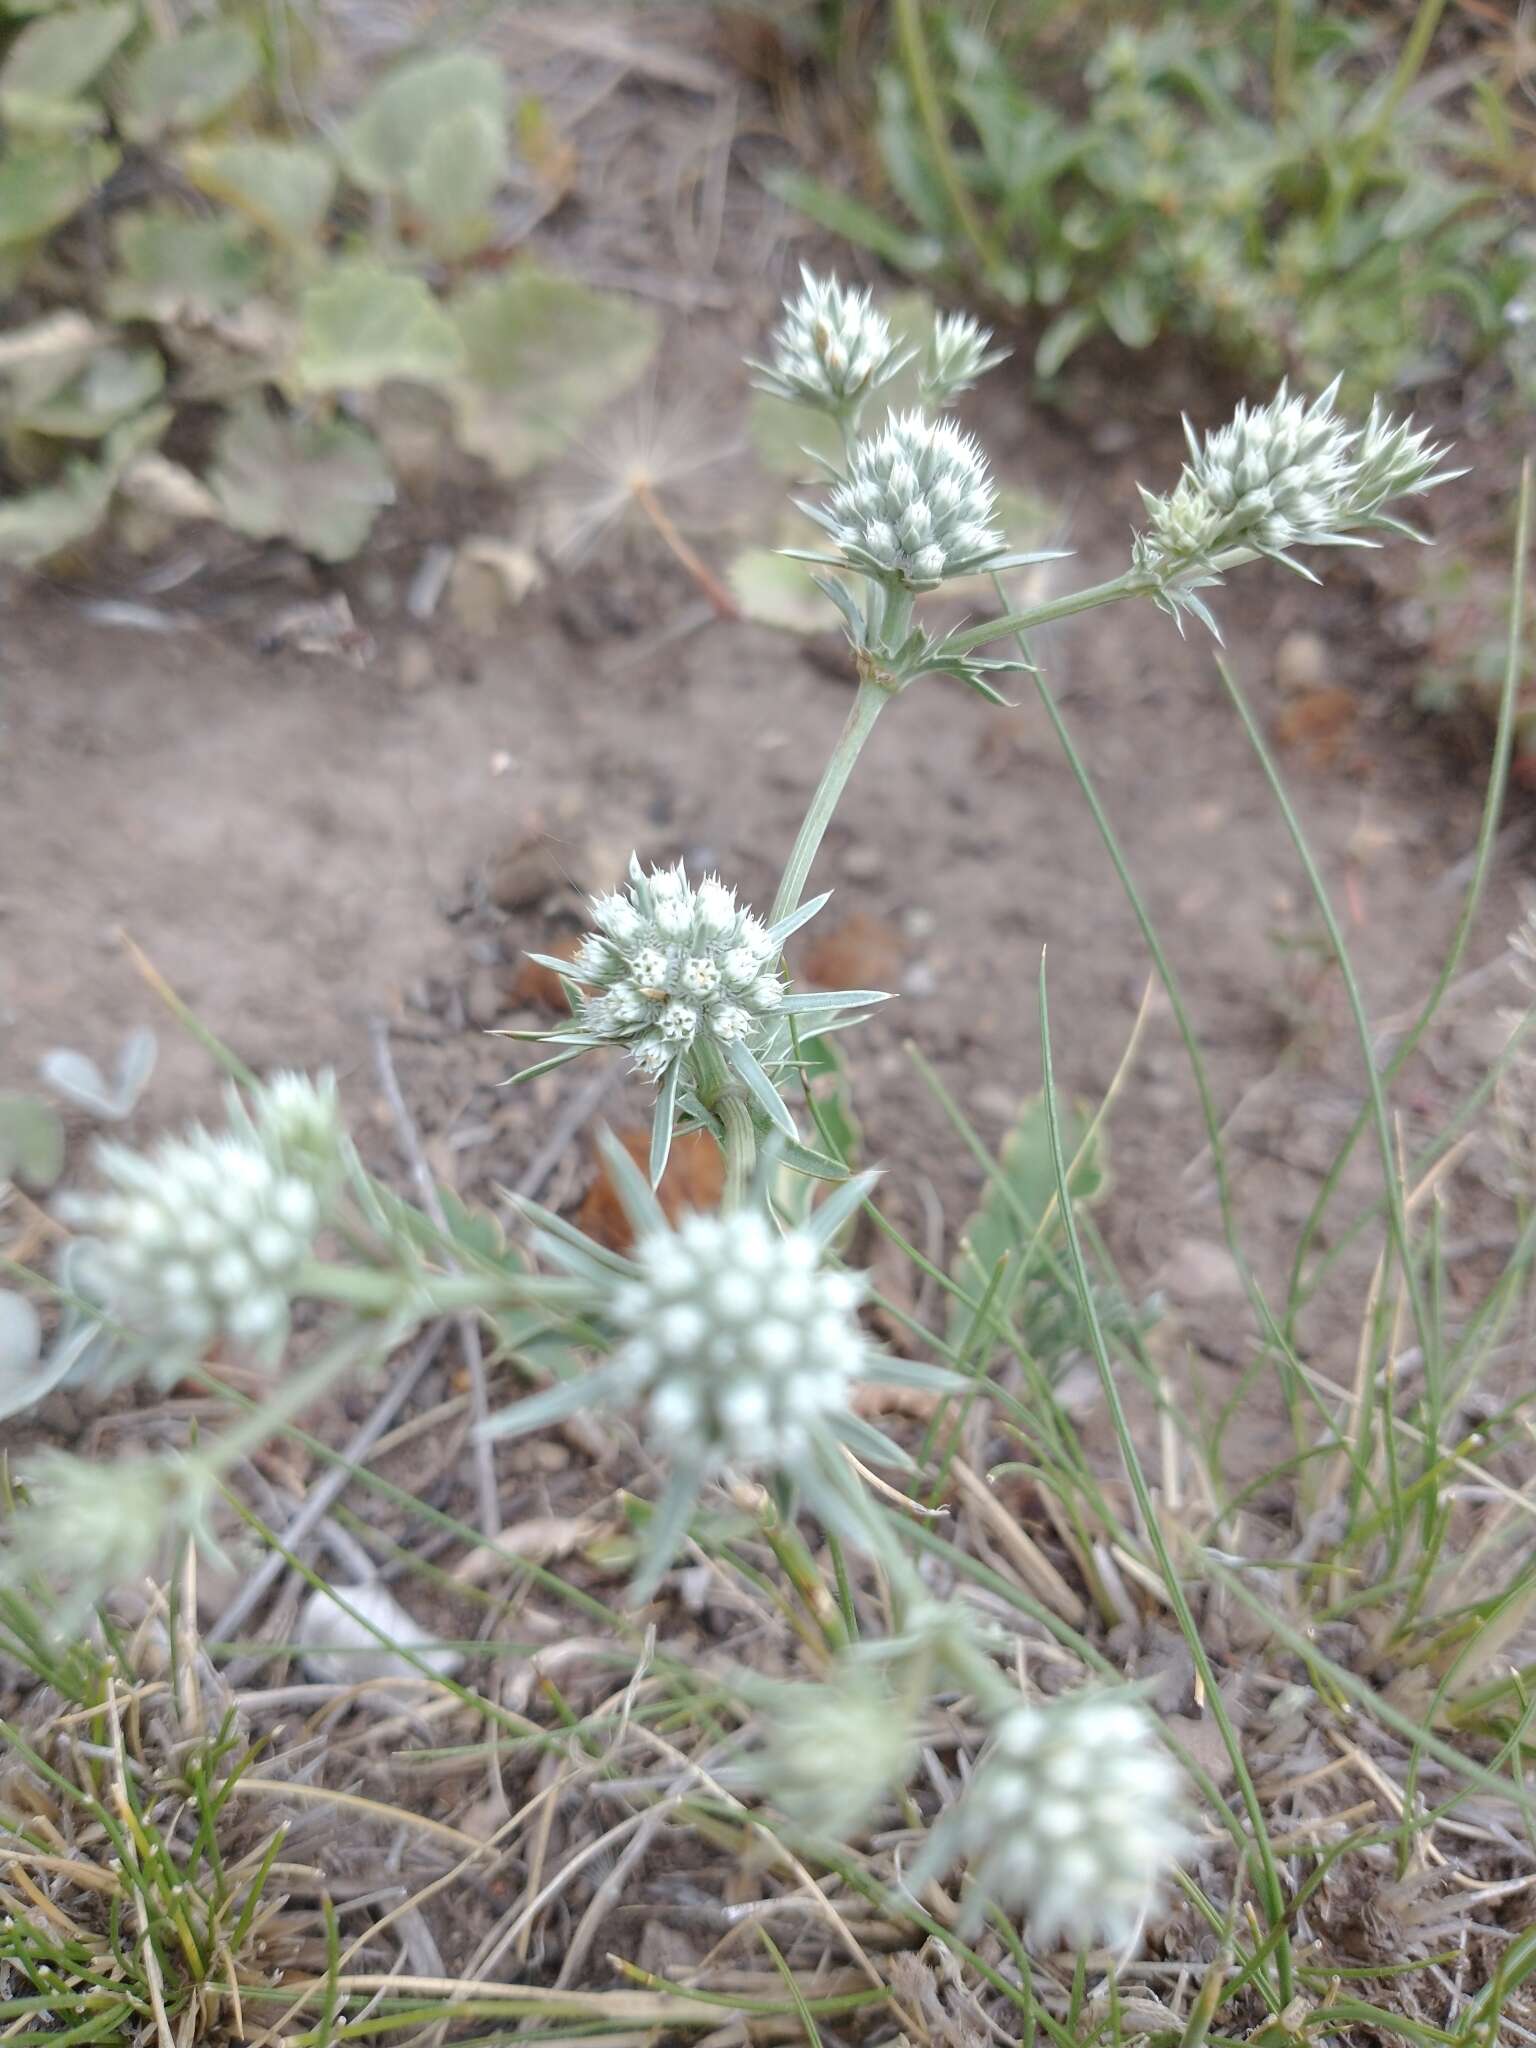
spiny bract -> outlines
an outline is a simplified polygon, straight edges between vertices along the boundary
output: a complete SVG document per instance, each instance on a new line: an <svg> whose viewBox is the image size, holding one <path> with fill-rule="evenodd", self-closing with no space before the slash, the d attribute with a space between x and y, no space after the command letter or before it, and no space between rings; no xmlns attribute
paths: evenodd
<svg viewBox="0 0 1536 2048"><path fill-rule="evenodd" d="M981 328L971 315L958 313L936 317L924 357L919 380L920 397L925 405L941 405L973 386L980 376L1006 359L1011 352L1004 348L990 349L991 331Z"/></svg>
<svg viewBox="0 0 1536 2048"><path fill-rule="evenodd" d="M954 422L916 411L888 417L882 429L855 444L846 479L838 483L825 507L805 506L835 541L849 566L917 592L934 588L946 578L996 566L1006 550L1003 535L989 524L998 495L980 445Z"/></svg>
<svg viewBox="0 0 1536 2048"><path fill-rule="evenodd" d="M991 1748L961 1799L940 1821L925 1861L937 1865L961 1856L968 1864L975 1888L969 1919L979 1920L988 1901L1026 1919L1036 1941L1082 1947L1102 1938L1121 1946L1135 1939L1160 1883L1188 1840L1180 1815L1180 1776L1143 1711L1121 1696L1085 1696L1038 1707L1019 1704L998 1721Z"/></svg>

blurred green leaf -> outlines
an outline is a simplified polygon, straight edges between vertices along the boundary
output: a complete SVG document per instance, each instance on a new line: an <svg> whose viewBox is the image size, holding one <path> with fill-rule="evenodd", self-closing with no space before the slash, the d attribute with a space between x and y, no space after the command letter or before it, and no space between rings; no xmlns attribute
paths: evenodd
<svg viewBox="0 0 1536 2048"><path fill-rule="evenodd" d="M943 243L933 236L911 234L896 226L870 206L805 174L797 172L771 172L764 181L771 192L796 211L835 234L867 248L897 268L920 274L936 269L944 257Z"/></svg>
<svg viewBox="0 0 1536 2048"><path fill-rule="evenodd" d="M131 66L124 87L121 121L125 132L137 142L151 141L175 130L199 127L224 111L255 81L261 70L261 49L251 31L240 22L223 22L195 28L147 47Z"/></svg>
<svg viewBox="0 0 1536 2048"><path fill-rule="evenodd" d="M509 162L505 116L476 105L467 105L433 124L422 140L420 151L402 181L405 195L430 228L435 245L448 253L465 253L483 244L493 226L487 208L506 178Z"/></svg>
<svg viewBox="0 0 1536 2048"><path fill-rule="evenodd" d="M4 1093L0 1095L0 1181L21 1181L39 1190L53 1186L63 1168L65 1147L64 1125L58 1112L43 1099L19 1093Z"/></svg>
<svg viewBox="0 0 1536 2048"><path fill-rule="evenodd" d="M465 347L468 372L452 388L461 444L506 477L517 477L568 446L599 411L638 380L652 361L660 334L656 314L627 296L598 291L525 262L500 279L469 287L450 306Z"/></svg>
<svg viewBox="0 0 1536 2048"><path fill-rule="evenodd" d="M165 323L187 318L198 320L243 306L260 288L267 268L264 253L241 225L224 217L200 218L169 205L120 214L114 225L119 268L105 290L106 309L117 319L143 318Z"/></svg>
<svg viewBox="0 0 1536 2048"><path fill-rule="evenodd" d="M42 1344L42 1328L36 1309L22 1296L8 1289L0 1289L0 1422L30 1406L50 1391L55 1380L37 1370Z"/></svg>
<svg viewBox="0 0 1536 2048"><path fill-rule="evenodd" d="M108 346L95 353L56 391L43 400L15 413L16 423L30 431L54 438L96 440L127 418L142 411L162 390L165 374L163 361L156 349Z"/></svg>
<svg viewBox="0 0 1536 2048"><path fill-rule="evenodd" d="M373 192L404 191L439 123L456 121L468 111L484 116L505 137L507 126L506 84L501 66L488 56L465 51L455 51L406 61L382 79L341 132L340 147L344 167L356 183Z"/></svg>
<svg viewBox="0 0 1536 2048"><path fill-rule="evenodd" d="M126 0L116 0L116 4L70 8L30 22L13 41L0 72L0 112L11 129L47 132L79 132L102 126L100 109L78 97L104 67L136 23L137 9Z"/></svg>
<svg viewBox="0 0 1536 2048"><path fill-rule="evenodd" d="M117 168L120 152L102 140L41 145L6 150L0 158L0 248L27 243L40 238L69 218Z"/></svg>
<svg viewBox="0 0 1536 2048"><path fill-rule="evenodd" d="M998 1152L998 1176L988 1182L978 1207L963 1227L951 1270L952 1278L975 1298L984 1294L998 1260L1006 1254L1013 1268L1008 1283L1010 1293L1041 1270L1040 1247L1049 1247L1061 1238L1060 1218L1052 1211L1057 1189L1044 1096L1036 1092L1024 1098L1017 1117ZM1091 1203L1103 1193L1106 1181L1102 1140L1096 1138L1071 1174L1070 1188L1075 1203ZM1069 1163L1077 1158L1091 1119L1082 1105L1058 1104L1062 1149ZM952 1332L969 1324L970 1312L956 1302L951 1311ZM1040 1244L1030 1256L1038 1234Z"/></svg>
<svg viewBox="0 0 1536 2048"><path fill-rule="evenodd" d="M793 633L804 635L833 629L838 622L826 596L817 588L806 565L762 546L742 548L728 567L727 580L745 618Z"/></svg>
<svg viewBox="0 0 1536 2048"><path fill-rule="evenodd" d="M248 139L233 142L190 142L179 155L182 171L198 189L227 204L272 238L298 247L312 243L318 236L332 203L338 170L331 154L318 144Z"/></svg>
<svg viewBox="0 0 1536 2048"><path fill-rule="evenodd" d="M365 429L343 418L309 421L271 410L259 397L251 396L230 413L218 435L208 481L230 525L256 538L286 538L322 560L337 561L355 554L368 537L380 508L393 500L393 486L383 453Z"/></svg>
<svg viewBox="0 0 1536 2048"><path fill-rule="evenodd" d="M369 260L339 264L325 280L306 289L300 300L300 338L294 373L301 388L314 392L345 389L368 389L393 378L431 384L448 379L463 366L464 352L456 327L422 279L391 272Z"/></svg>
<svg viewBox="0 0 1536 2048"><path fill-rule="evenodd" d="M0 560L34 566L87 539L105 519L120 478L133 458L159 441L170 421L170 410L162 407L149 409L111 430L99 460L71 457L54 483L0 502Z"/></svg>
<svg viewBox="0 0 1536 2048"><path fill-rule="evenodd" d="M827 417L763 391L754 391L748 401L748 434L760 462L771 474L805 481L822 477L821 462L841 465L842 443L836 424Z"/></svg>

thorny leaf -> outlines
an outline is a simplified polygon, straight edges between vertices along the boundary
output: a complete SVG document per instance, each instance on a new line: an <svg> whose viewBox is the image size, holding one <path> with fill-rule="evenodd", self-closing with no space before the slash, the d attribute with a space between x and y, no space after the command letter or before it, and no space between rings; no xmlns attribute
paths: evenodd
<svg viewBox="0 0 1536 2048"><path fill-rule="evenodd" d="M454 326L422 279L389 272L378 264L365 260L338 265L324 281L307 289L300 302L301 333L294 373L301 388L315 392L348 389L369 389L392 378L432 384L452 376L462 365L463 349Z"/></svg>
<svg viewBox="0 0 1536 2048"><path fill-rule="evenodd" d="M345 560L364 544L381 507L393 500L393 487L386 462L376 443L362 427L341 418L309 422L270 410L260 398L248 397L232 412L219 433L209 481L231 526L256 538L285 537L325 561Z"/></svg>
<svg viewBox="0 0 1536 2048"><path fill-rule="evenodd" d="M659 339L659 324L653 311L620 294L597 291L525 262L500 280L475 285L458 297L451 309L467 353L467 373L452 387L460 442L504 477L518 477L566 447L607 403L635 382L651 363Z"/></svg>
<svg viewBox="0 0 1536 2048"><path fill-rule="evenodd" d="M250 138L226 142L195 141L185 146L178 159L185 175L198 189L223 202L273 238L300 249L313 243L329 212L338 173L331 153L317 144L275 141L264 138Z"/></svg>
<svg viewBox="0 0 1536 2048"><path fill-rule="evenodd" d="M148 47L131 66L125 86L121 121L124 132L137 142L152 141L172 130L197 128L224 111L260 75L261 50L252 32L239 22L224 22L191 29Z"/></svg>

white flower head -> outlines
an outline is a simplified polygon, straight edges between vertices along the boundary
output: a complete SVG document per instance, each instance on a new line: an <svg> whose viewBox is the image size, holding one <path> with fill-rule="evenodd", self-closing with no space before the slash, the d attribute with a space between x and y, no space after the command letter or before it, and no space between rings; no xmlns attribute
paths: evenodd
<svg viewBox="0 0 1536 2048"><path fill-rule="evenodd" d="M334 1075L328 1071L314 1077L292 1070L277 1072L257 1088L252 1098L251 1129L276 1166L318 1188L333 1188L342 1169L345 1140Z"/></svg>
<svg viewBox="0 0 1536 2048"><path fill-rule="evenodd" d="M487 1437L522 1434L582 1411L613 1407L638 1413L644 1434L670 1475L648 1531L641 1583L652 1587L673 1556L700 1486L725 1471L766 1474L801 1493L811 1511L857 1546L868 1543L868 1518L848 1506L851 1481L844 1445L866 1461L902 1464L903 1454L849 1404L855 1379L954 1392L965 1383L942 1369L891 1357L869 1342L856 1316L867 1289L863 1276L826 1264L825 1252L866 1199L877 1176L868 1172L839 1183L797 1228L784 1228L768 1205L778 1161L776 1141L765 1144L749 1201L727 1213L688 1214L674 1227L629 1152L606 1134L601 1142L610 1180L636 1234L630 1258L601 1250L567 1222L530 1202L522 1205L535 1227L534 1247L562 1276L526 1284L555 1289L562 1311L613 1331L603 1362L507 1409L481 1427Z"/></svg>
<svg viewBox="0 0 1536 2048"><path fill-rule="evenodd" d="M93 1237L92 1282L111 1317L137 1336L166 1348L166 1371L222 1335L241 1345L271 1349L287 1328L289 1290L321 1222L322 1198L308 1179L286 1171L258 1144L238 1135L216 1137L195 1127L185 1137L162 1139L149 1154L110 1144L98 1147L97 1160L108 1190L66 1198L61 1213Z"/></svg>
<svg viewBox="0 0 1536 2048"><path fill-rule="evenodd" d="M982 449L955 422L914 411L888 417L883 427L854 445L846 478L836 485L825 507L804 507L831 536L849 566L877 579L917 591L934 589L946 578L1004 565L1005 541L991 524L997 493Z"/></svg>
<svg viewBox="0 0 1536 2048"><path fill-rule="evenodd" d="M935 320L923 361L918 390L924 405L942 405L974 385L981 375L1008 358L1010 351L1004 348L990 349L991 334L966 313L939 315Z"/></svg>
<svg viewBox="0 0 1536 2048"><path fill-rule="evenodd" d="M23 1467L26 1497L5 1526L0 1551L0 1583L19 1587L44 1579L55 1589L47 1623L60 1638L76 1634L91 1610L110 1590L151 1573L161 1562L169 1535L185 1529L218 1554L204 1520L213 1485L206 1471L195 1460L141 1455L104 1462L49 1451Z"/></svg>
<svg viewBox="0 0 1536 2048"><path fill-rule="evenodd" d="M813 898L769 928L737 900L734 892L714 875L692 885L682 865L647 870L633 857L628 888L592 899L594 930L581 944L573 961L533 953L532 957L581 989L569 1029L520 1035L576 1050L612 1044L629 1053L637 1072L658 1085L652 1156L653 1178L660 1179L677 1109L706 1123L725 1068L772 1124L794 1136L793 1118L778 1094L777 1076L794 1056L788 1018L804 1015L808 1037L841 1011L885 1001L883 992L865 990L792 992L780 966L783 941L821 908L827 896Z"/></svg>
<svg viewBox="0 0 1536 2048"><path fill-rule="evenodd" d="M917 1749L908 1711L876 1671L852 1669L836 1673L826 1684L779 1684L761 1692L765 1741L747 1765L747 1781L796 1825L823 1839L845 1844L910 1773Z"/></svg>
<svg viewBox="0 0 1536 2048"><path fill-rule="evenodd" d="M1041 1707L1018 1704L999 1719L990 1748L960 1800L939 1823L923 1861L932 1867L963 1858L973 1879L972 1921L991 1903L1026 1920L1035 1941L1083 1948L1103 1939L1121 1947L1135 1941L1163 1878L1190 1841L1182 1816L1180 1773L1160 1744L1147 1714L1121 1694L1073 1696Z"/></svg>
<svg viewBox="0 0 1536 2048"><path fill-rule="evenodd" d="M798 298L785 304L783 318L772 336L773 352L771 363L752 362L758 387L788 401L803 403L849 419L869 395L886 383L911 359L912 351L897 347L885 318L874 309L869 291L843 287L835 278L820 278L802 265L802 290Z"/></svg>
<svg viewBox="0 0 1536 2048"><path fill-rule="evenodd" d="M1227 550L1250 549L1300 567L1286 552L1296 545L1337 544L1357 528L1377 526L1411 533L1382 509L1389 498L1429 490L1455 473L1437 469L1445 451L1430 444L1426 435L1385 415L1377 402L1364 431L1349 428L1332 408L1338 382L1311 402L1282 388L1266 407L1239 405L1233 419L1201 442L1185 422L1191 455L1173 492L1163 498L1142 490L1148 525L1133 541L1133 566L1156 584L1158 601L1177 616L1182 607L1213 623L1194 591L1221 580L1219 557Z"/></svg>
<svg viewBox="0 0 1536 2048"><path fill-rule="evenodd" d="M820 1244L804 1231L777 1232L763 1212L747 1208L731 1215L695 1214L645 1239L636 1247L637 1280L616 1295L613 1314L623 1334L614 1359L645 1407L649 1435L658 1449L699 1468L788 1469L805 1454L814 1427L844 1411L849 1386L860 1374L867 1348L854 1312L865 1291L861 1278L820 1268Z"/></svg>

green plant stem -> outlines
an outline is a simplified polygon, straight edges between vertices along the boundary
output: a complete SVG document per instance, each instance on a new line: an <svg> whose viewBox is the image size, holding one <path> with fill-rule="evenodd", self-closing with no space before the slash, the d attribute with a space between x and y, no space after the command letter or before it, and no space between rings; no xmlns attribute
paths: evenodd
<svg viewBox="0 0 1536 2048"><path fill-rule="evenodd" d="M1285 1893L1254 1781L1168 1545L1141 1464L1107 1348L1086 1265L1069 1190L1055 1093L1044 954L1038 982L1042 1053L1042 1084L1059 1207L1071 1264L1105 1401L1147 1542L1154 1555L1172 1607L1202 1682L1205 1702L1225 1745L1253 1837L1258 1884L1272 1932L1287 1926ZM1295 1992L1289 1941L1282 1937L1275 1944L1276 1988L1283 2009Z"/></svg>
<svg viewBox="0 0 1536 2048"><path fill-rule="evenodd" d="M790 853L770 914L770 924L788 915L799 906L810 871L827 828L862 749L876 720L893 693L887 686L870 676L860 680L853 706L809 806Z"/></svg>
<svg viewBox="0 0 1536 2048"><path fill-rule="evenodd" d="M1493 756L1470 880L1448 951L1428 998L1386 1066L1382 1082L1389 1089L1417 1049L1462 962L1490 872L1512 755L1521 677L1522 634L1527 564L1532 526L1533 470L1528 457L1521 472L1512 576L1510 624ZM1303 1278L1307 1257L1353 1151L1370 1119L1370 1103L1365 1102L1337 1152L1300 1233L1292 1266L1285 1326L1287 1337L1293 1339L1296 1317L1303 1300Z"/></svg>
<svg viewBox="0 0 1536 2048"><path fill-rule="evenodd" d="M408 1308L419 1312L417 1320L435 1314L512 1302L521 1299L512 1274L503 1279L484 1273L406 1275L398 1270L353 1268L311 1260L302 1265L293 1284L295 1295L341 1304L367 1314L384 1314Z"/></svg>
<svg viewBox="0 0 1536 2048"><path fill-rule="evenodd" d="M961 230L977 256L989 281L1001 266L1000 254L978 213L958 171L939 94L930 62L920 0L895 0L895 24L903 67L946 199Z"/></svg>
<svg viewBox="0 0 1536 2048"><path fill-rule="evenodd" d="M722 1209L727 1214L741 1207L746 1200L756 1163L755 1127L749 1106L738 1093L726 1093L714 1105L725 1129L725 1179L722 1197Z"/></svg>

